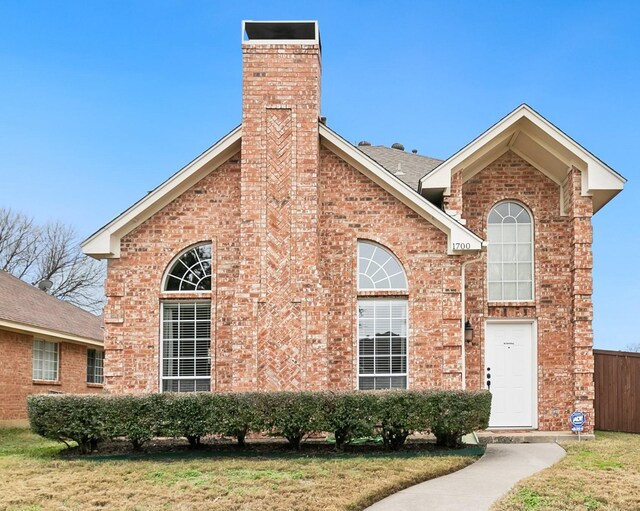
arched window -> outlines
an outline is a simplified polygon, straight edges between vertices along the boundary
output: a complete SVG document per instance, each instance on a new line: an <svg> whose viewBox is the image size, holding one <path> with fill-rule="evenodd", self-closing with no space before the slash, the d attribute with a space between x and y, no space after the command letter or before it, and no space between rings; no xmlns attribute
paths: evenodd
<svg viewBox="0 0 640 511"><path fill-rule="evenodd" d="M163 290L171 292L203 292L203 300L199 295L197 300L163 301L161 305L161 355L162 359L161 376L161 391L183 392L210 391L211 387L211 300L206 298L211 293L204 293L211 291L212 247L209 242L194 247L184 252L171 264L164 281Z"/></svg>
<svg viewBox="0 0 640 511"><path fill-rule="evenodd" d="M375 291L396 291L404 295L407 290L407 278L401 264L395 256L385 248L371 242L359 241L358 246L358 291L367 293L358 299L358 388L362 390L397 388L407 388L407 343L408 317L406 296L389 297L387 292L377 297Z"/></svg>
<svg viewBox="0 0 640 511"><path fill-rule="evenodd" d="M488 243L488 299L494 301L523 301L533 299L533 227L531 215L523 206L514 202L502 202L494 207L489 214L487 235Z"/></svg>
<svg viewBox="0 0 640 511"><path fill-rule="evenodd" d="M407 283L405 273L400 263L394 255L386 249L376 244L369 242L360 241L358 244L358 290L387 290L391 289L396 290L407 290Z"/></svg>
<svg viewBox="0 0 640 511"><path fill-rule="evenodd" d="M211 291L211 265L212 251L211 244L207 243L192 248L182 254L174 262L166 276L164 287L165 291Z"/></svg>

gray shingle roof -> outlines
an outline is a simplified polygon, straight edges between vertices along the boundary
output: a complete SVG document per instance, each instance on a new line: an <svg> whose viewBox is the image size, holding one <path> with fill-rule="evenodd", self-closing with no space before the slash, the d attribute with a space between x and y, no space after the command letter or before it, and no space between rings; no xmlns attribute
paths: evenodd
<svg viewBox="0 0 640 511"><path fill-rule="evenodd" d="M437 167L443 160L433 158L383 146L368 146L365 145L356 147L398 178L415 190L417 190L420 178L427 174Z"/></svg>
<svg viewBox="0 0 640 511"><path fill-rule="evenodd" d="M0 269L0 320L13 322L54 331L63 334L67 334L97 341L103 342L102 318L52 296Z"/></svg>

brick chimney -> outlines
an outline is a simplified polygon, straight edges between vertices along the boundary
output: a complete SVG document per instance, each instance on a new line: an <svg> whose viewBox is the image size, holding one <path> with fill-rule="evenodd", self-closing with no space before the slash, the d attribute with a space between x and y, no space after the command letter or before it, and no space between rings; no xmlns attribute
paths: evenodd
<svg viewBox="0 0 640 511"><path fill-rule="evenodd" d="M241 164L241 265L234 312L234 379L237 387L251 390L323 388L326 378L325 345L326 319L318 270L318 201L317 178L319 159L320 76L321 72L319 31L316 21L259 22L245 21L243 25L243 88Z"/></svg>

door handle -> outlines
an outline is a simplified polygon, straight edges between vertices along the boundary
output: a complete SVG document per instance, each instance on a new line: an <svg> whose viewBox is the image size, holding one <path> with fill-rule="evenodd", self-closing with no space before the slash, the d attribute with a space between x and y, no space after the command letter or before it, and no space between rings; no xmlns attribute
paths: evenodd
<svg viewBox="0 0 640 511"><path fill-rule="evenodd" d="M488 390L489 389L490 391L491 383L491 379L490 368L487 368L486 381L486 385Z"/></svg>

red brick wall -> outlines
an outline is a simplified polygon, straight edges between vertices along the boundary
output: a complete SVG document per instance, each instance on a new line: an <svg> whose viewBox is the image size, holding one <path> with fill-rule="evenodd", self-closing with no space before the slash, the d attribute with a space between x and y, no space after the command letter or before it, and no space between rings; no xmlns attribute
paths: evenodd
<svg viewBox="0 0 640 511"><path fill-rule="evenodd" d="M560 209L560 187L515 154L509 151L463 185L463 215L469 228L485 239L488 213L497 202L510 199L518 201L527 206L533 214L534 228L534 255L535 267L534 300L525 304L503 303L488 303L486 293L486 251L482 262L470 265L467 280L467 315L474 328L474 344L467 347L467 388L483 388L484 321L489 318L537 318L538 352L538 400L539 430L567 430L568 415L575 409L577 379L574 370L576 356L588 366L581 385L586 386L593 373L588 370L591 345L591 338L582 334L581 340L574 343L574 294L573 290L574 274L573 259L580 250L574 246L574 221L571 215L562 216ZM585 230L583 251L590 254L590 217L584 221ZM586 388L586 396L579 404L589 414L591 395ZM589 198L579 197L579 191L577 199L584 209ZM582 277L591 284L590 267ZM572 194L565 193L565 202L574 200ZM586 346L577 353L575 343ZM585 323L581 328L590 330L590 320Z"/></svg>
<svg viewBox="0 0 640 511"><path fill-rule="evenodd" d="M446 235L327 150L322 149L318 183L320 210L318 221L318 246L312 247L318 259L319 286L300 295L304 301L322 304L324 314L316 316L307 313L296 345L300 375L294 387L347 389L356 387L356 285L357 239L369 239L381 243L393 251L406 268L409 286L410 367L409 384L413 387L460 387L460 304L459 299L460 259L446 255ZM233 307L237 292L236 281L244 256L239 249L238 189L240 179L236 156L233 161L225 164L123 239L120 259L109 262L107 314L105 318L106 376L108 389L113 392L136 391L157 391L159 378L159 303L164 298L192 298L197 295L178 295L161 292L161 279L168 264L185 247L206 239L214 239L214 256L212 348L215 355L212 372L213 389L218 390L237 390L275 388L269 381L271 367L262 360L276 360L291 344L276 348L264 342L257 357L238 362L229 358L243 355L242 337L231 339L231 328L244 320ZM263 303L256 303L257 324L264 324L264 310L278 306L283 296L268 293ZM253 266L243 278L259 283L262 276L259 266ZM315 351L312 336L321 337L327 348ZM251 387L243 378L249 371L256 376ZM304 287L304 271L296 279Z"/></svg>
<svg viewBox="0 0 640 511"><path fill-rule="evenodd" d="M328 304L329 383L331 388L350 389L356 386L356 350L357 254L357 239L367 239L380 243L392 251L403 264L408 279L409 341L409 386L413 388L459 388L461 384L460 283L460 257L448 257L446 235L328 150L323 149L321 153L320 185L321 207L320 221L321 273Z"/></svg>
<svg viewBox="0 0 640 511"><path fill-rule="evenodd" d="M121 258L109 260L106 292L107 300L105 311L105 387L114 392L153 392L159 390L159 312L161 299L212 299L212 356L217 369L212 380L212 389L225 389L231 387L232 352L231 329L240 255L239 236L240 227L239 202L240 170L239 155L236 155L125 237L121 243ZM213 246L213 292L197 293L161 293L161 286L164 272L173 259L186 248L201 241L211 241Z"/></svg>
<svg viewBox="0 0 640 511"><path fill-rule="evenodd" d="M59 381L55 383L34 383L32 376L32 356L33 336L0 330L0 353L2 353L2 363L0 363L0 421L26 418L26 397L31 394L46 393L51 390L69 393L85 393L102 392L102 387L86 384L87 356L87 348L82 345L61 342L59 346Z"/></svg>

